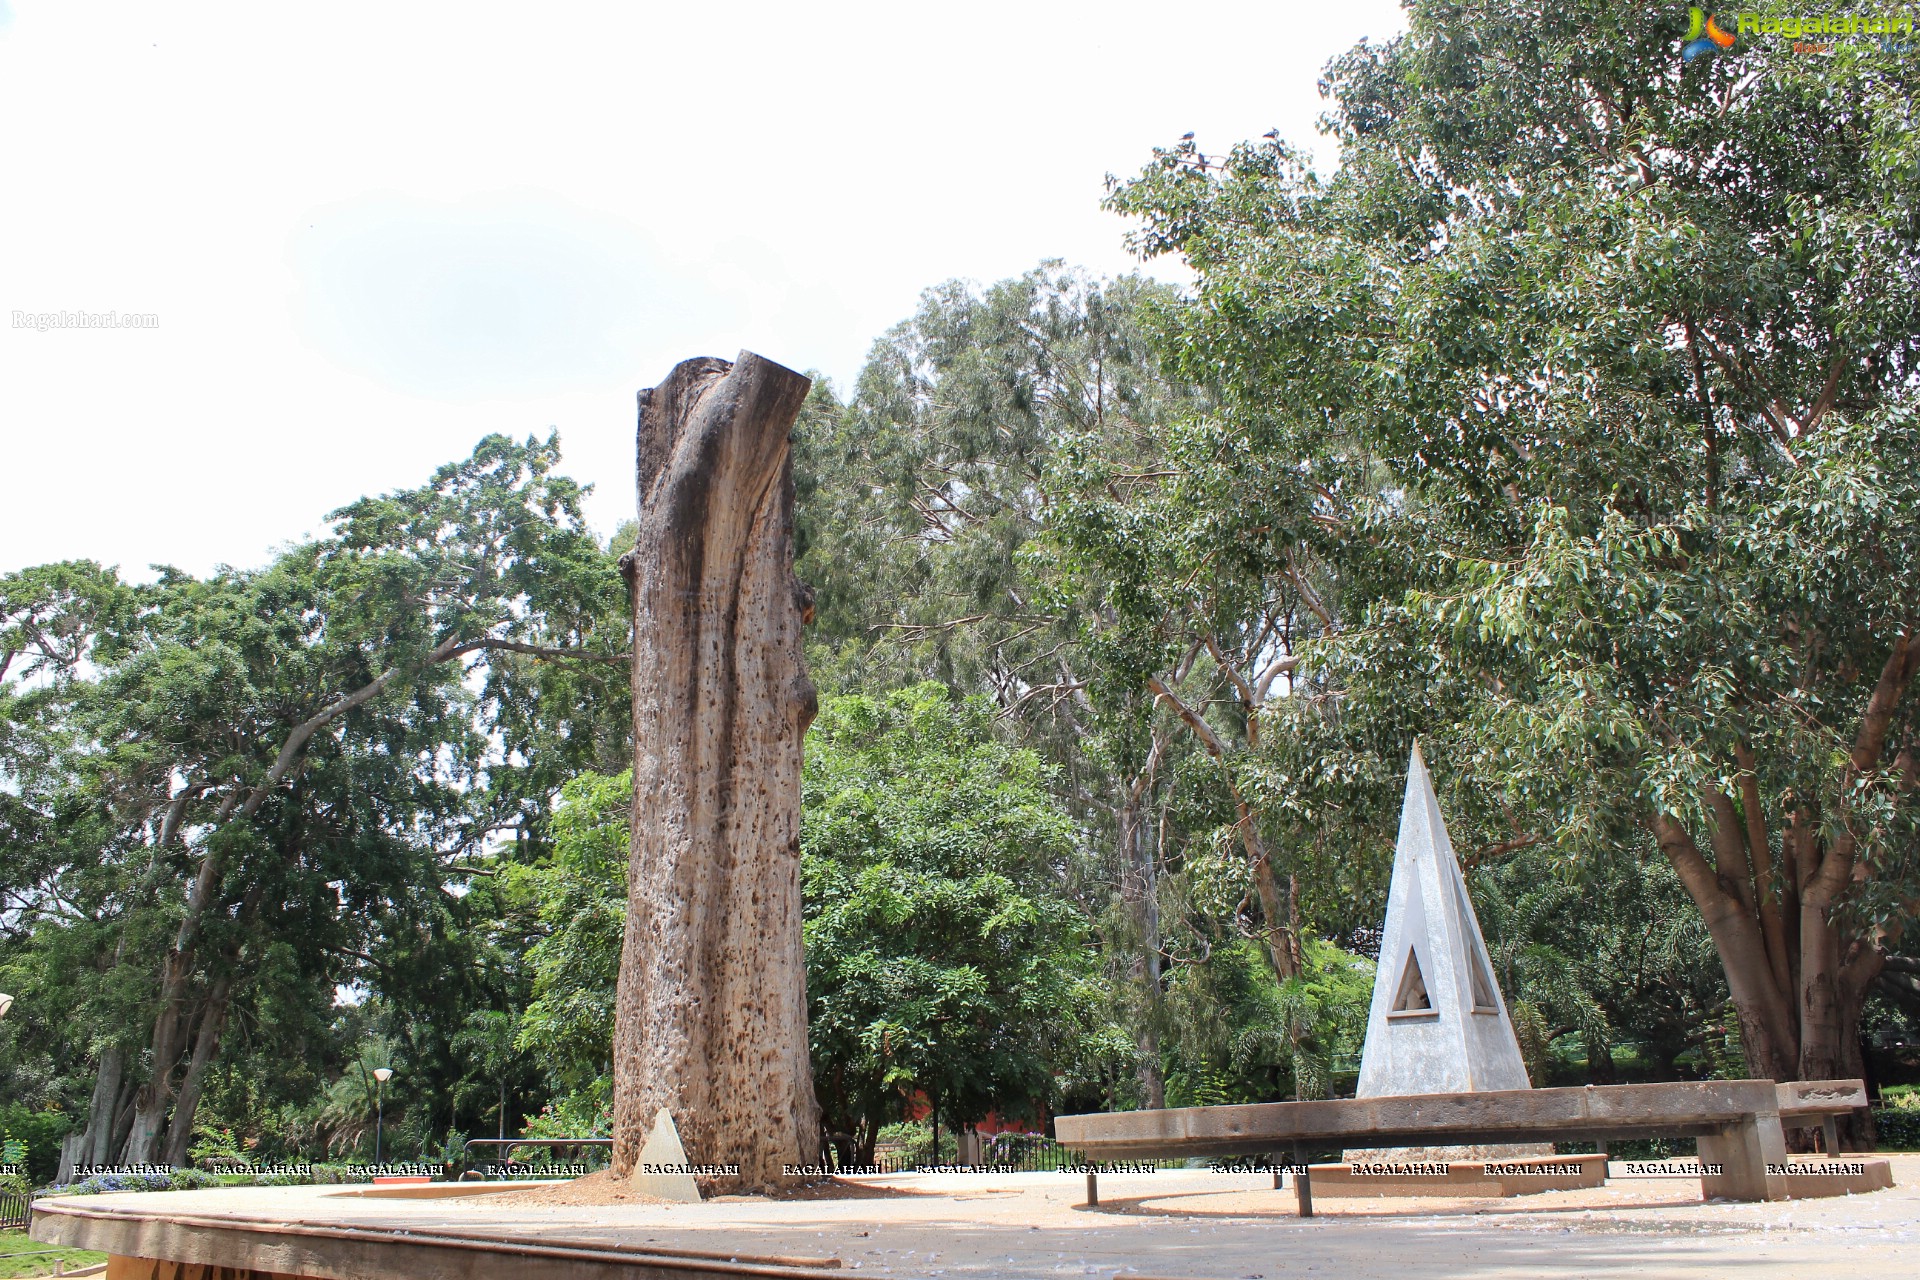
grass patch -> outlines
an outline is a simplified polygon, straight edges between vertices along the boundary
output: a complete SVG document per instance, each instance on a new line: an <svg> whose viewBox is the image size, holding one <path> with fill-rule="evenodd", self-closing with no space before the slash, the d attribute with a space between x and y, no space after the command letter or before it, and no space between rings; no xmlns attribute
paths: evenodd
<svg viewBox="0 0 1920 1280"><path fill-rule="evenodd" d="M54 1252L40 1252L54 1247L31 1239L24 1230L0 1231L0 1280L12 1280L17 1277L40 1277L53 1275L56 1261L61 1263L66 1273L104 1263L108 1255L104 1253L70 1248L61 1248Z"/></svg>

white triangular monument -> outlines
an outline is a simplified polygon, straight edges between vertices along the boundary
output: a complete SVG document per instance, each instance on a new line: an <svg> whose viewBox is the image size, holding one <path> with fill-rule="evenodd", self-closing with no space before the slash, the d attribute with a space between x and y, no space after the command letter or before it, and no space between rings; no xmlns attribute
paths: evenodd
<svg viewBox="0 0 1920 1280"><path fill-rule="evenodd" d="M1417 743L1412 750L1389 892L1386 919L1357 1088L1358 1098L1531 1088L1524 1063L1437 801L1431 779Z"/></svg>
<svg viewBox="0 0 1920 1280"><path fill-rule="evenodd" d="M670 1111L661 1108L636 1160L627 1186L633 1191L664 1200L698 1204L702 1198L689 1161Z"/></svg>

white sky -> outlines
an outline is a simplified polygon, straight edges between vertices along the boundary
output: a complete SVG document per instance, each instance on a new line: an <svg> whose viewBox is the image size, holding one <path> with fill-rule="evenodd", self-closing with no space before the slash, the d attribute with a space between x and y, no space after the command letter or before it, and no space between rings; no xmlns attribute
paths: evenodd
<svg viewBox="0 0 1920 1280"><path fill-rule="evenodd" d="M357 495L415 484L488 433L561 432L569 473L597 487L588 514L603 535L631 513L634 395L683 357L750 349L848 388L872 339L911 312L921 289L954 276L992 282L1054 256L1108 275L1130 269L1122 221L1099 209L1105 173L1131 174L1189 128L1209 152L1272 129L1331 158L1317 132L1319 69L1362 36L1381 41L1405 26L1395 0L1143 3L636 4L148 3L0 0L0 514L0 572L59 558L93 558L145 578L148 563L256 565ZM16 329L13 311L156 312L157 329Z"/></svg>

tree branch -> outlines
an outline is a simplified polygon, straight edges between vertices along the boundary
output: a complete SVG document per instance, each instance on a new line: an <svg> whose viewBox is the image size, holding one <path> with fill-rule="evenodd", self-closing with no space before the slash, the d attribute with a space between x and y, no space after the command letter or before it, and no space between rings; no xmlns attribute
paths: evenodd
<svg viewBox="0 0 1920 1280"><path fill-rule="evenodd" d="M1735 894L1745 911L1755 911L1751 869L1744 844L1740 823L1731 797L1717 788L1705 788L1704 793L1713 819L1710 832L1719 883Z"/></svg>
<svg viewBox="0 0 1920 1280"><path fill-rule="evenodd" d="M1158 698L1167 702L1196 735L1210 754L1217 760L1223 760L1228 752L1226 746L1209 724L1156 675L1148 678L1148 685Z"/></svg>
<svg viewBox="0 0 1920 1280"><path fill-rule="evenodd" d="M1875 768L1882 757L1886 740L1898 703L1920 665L1920 642L1917 641L1910 623L1895 640L1869 701L1850 758L1853 769L1863 772Z"/></svg>
<svg viewBox="0 0 1920 1280"><path fill-rule="evenodd" d="M530 655L546 660L592 662L624 667L632 662L632 653L606 654L588 650L547 647L488 637L462 645L448 655L449 659L484 650L508 652Z"/></svg>
<svg viewBox="0 0 1920 1280"><path fill-rule="evenodd" d="M1799 423L1801 437L1811 434L1819 422L1832 407L1836 399L1839 382L1847 362L1847 354L1844 349L1835 353L1830 365L1821 391L1805 417Z"/></svg>
<svg viewBox="0 0 1920 1280"><path fill-rule="evenodd" d="M1308 608L1321 622L1323 629L1330 631L1334 629L1334 621L1331 612L1319 595L1307 582L1299 565L1293 549L1290 545L1287 550L1287 571L1290 579Z"/></svg>

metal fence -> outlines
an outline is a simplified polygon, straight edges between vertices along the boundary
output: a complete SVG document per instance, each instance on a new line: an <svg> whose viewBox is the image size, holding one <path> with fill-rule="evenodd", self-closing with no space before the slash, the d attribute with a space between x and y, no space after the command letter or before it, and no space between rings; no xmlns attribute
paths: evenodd
<svg viewBox="0 0 1920 1280"><path fill-rule="evenodd" d="M29 1223L31 1203L31 1197L24 1193L0 1191L0 1229L16 1229L26 1227Z"/></svg>
<svg viewBox="0 0 1920 1280"><path fill-rule="evenodd" d="M980 1137L976 1166L1000 1171L1047 1172L1086 1164L1085 1157L1049 1138L1032 1134L1004 1133ZM880 1147L874 1153L874 1167L883 1172L909 1172L934 1168L968 1167L951 1156L936 1162L928 1151L897 1147Z"/></svg>

